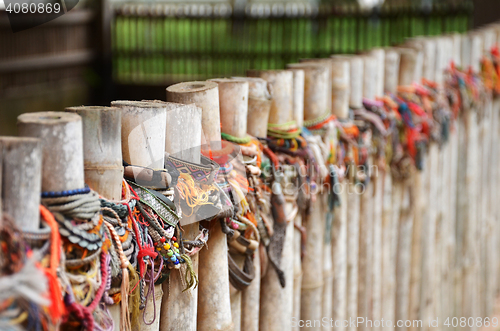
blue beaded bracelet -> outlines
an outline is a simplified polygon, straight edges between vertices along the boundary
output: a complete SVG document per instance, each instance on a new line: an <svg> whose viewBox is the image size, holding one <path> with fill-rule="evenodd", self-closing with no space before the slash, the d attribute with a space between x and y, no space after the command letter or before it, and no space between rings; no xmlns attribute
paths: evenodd
<svg viewBox="0 0 500 331"><path fill-rule="evenodd" d="M67 190L55 192L56 191L50 191L42 192L41 195L42 198L55 198L69 196L81 194L86 194L90 192L90 189L87 185L83 188L75 189L71 190Z"/></svg>

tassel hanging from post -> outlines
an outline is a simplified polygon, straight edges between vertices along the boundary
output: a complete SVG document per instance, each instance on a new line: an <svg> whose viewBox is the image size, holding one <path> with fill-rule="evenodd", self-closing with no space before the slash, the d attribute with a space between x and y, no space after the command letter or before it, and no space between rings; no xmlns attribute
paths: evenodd
<svg viewBox="0 0 500 331"><path fill-rule="evenodd" d="M113 226L109 222L104 221L104 223L108 229L116 244L119 254L121 263L122 273L121 296L121 324L120 331L131 331L130 312L129 313L128 300L129 290L130 290L128 269L130 264L124 253L122 248L120 239Z"/></svg>

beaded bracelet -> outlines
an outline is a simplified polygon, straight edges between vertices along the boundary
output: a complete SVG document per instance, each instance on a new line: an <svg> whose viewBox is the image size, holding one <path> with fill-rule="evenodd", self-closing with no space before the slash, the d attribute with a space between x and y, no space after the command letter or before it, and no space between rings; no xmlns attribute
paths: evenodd
<svg viewBox="0 0 500 331"><path fill-rule="evenodd" d="M82 194L86 194L90 192L90 188L86 185L84 186L86 187L77 189L60 191L46 191L41 193L42 198L55 198L68 196Z"/></svg>

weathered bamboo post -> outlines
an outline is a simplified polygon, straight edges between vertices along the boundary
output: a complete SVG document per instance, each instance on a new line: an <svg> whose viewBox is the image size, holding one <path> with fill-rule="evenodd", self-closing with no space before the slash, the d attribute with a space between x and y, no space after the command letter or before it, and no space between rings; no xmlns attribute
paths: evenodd
<svg viewBox="0 0 500 331"><path fill-rule="evenodd" d="M293 246L294 222L290 221L287 227L282 256L281 261L281 267L285 275L286 286L282 289L277 274L269 263L267 270L261 270L262 275L260 297L260 314L259 318L260 330L264 331L269 330L291 330L293 311L293 279L294 275ZM267 70L263 71L249 70L246 75L253 77L259 77L267 81L271 87L272 93L272 99L269 117L269 124L282 124L293 120L293 73L285 70ZM293 205L287 202L285 210L289 214ZM256 127L254 123L254 130Z"/></svg>
<svg viewBox="0 0 500 331"><path fill-rule="evenodd" d="M200 108L193 104L188 104L184 105L175 103L154 101L163 104L166 110L165 152L180 159L197 164L200 162L201 131L201 120L202 116ZM197 317L198 289L194 287L185 292L183 279L185 270L181 267L180 272L173 271L162 286L163 294L160 316L160 331L167 331L180 330L193 331L197 330ZM184 224L185 218L181 217L180 222L183 233L183 240L194 240L199 233L199 227L198 223ZM191 258L193 269L198 276L199 255L195 254ZM182 140L178 138L182 136Z"/></svg>
<svg viewBox="0 0 500 331"><path fill-rule="evenodd" d="M81 117L75 114L60 112L40 112L38 113L27 113L23 114L18 117L18 131L20 136L40 138L41 142L42 156L42 191L60 191L76 189L84 187L84 168L83 159L82 126Z"/></svg>
<svg viewBox="0 0 500 331"><path fill-rule="evenodd" d="M450 114L450 128L447 141L441 144L439 154L439 169L438 180L441 181L437 184L439 201L438 199L437 203L439 210L437 221L437 235L436 250L441 258L436 264L436 268L439 272L439 276L437 284L435 284L437 290L441 292L438 299L434 299L436 303L433 314L427 318L433 318L437 315L440 319L444 320L449 316L453 316L453 303L452 294L453 274L451 273L454 244L455 218L451 218L450 208L449 205L452 204L450 197L456 195L456 191L451 189L455 184L450 182L450 174L457 161L451 157L451 152L453 135L456 134L456 129L452 123L454 115ZM436 42L436 67L435 71L441 74L441 81L437 81L441 98L445 98L444 89L445 78L444 71L449 68L452 62L458 66L460 61L455 51L455 46L456 40L450 35L434 39ZM438 68L438 55L441 53L445 54L442 65Z"/></svg>
<svg viewBox="0 0 500 331"><path fill-rule="evenodd" d="M122 157L121 148L121 111L115 108L96 106L83 106L79 107L67 107L65 111L77 114L82 117L83 149L85 183L99 194L107 199L117 201L121 200L123 175ZM120 330L120 304L107 307L115 323L114 330Z"/></svg>
<svg viewBox="0 0 500 331"><path fill-rule="evenodd" d="M313 268L313 257L308 254L304 257L301 305L301 319L316 320L323 318L330 320L332 312L333 279L332 266L331 235L326 233L323 240L320 234L324 233L327 215L325 195L321 193L313 204L312 209L320 209L319 214L306 220L306 229L308 234L306 248L307 252L317 252L319 248L323 253L322 262L323 276ZM305 73L304 96L304 120L308 122L323 118L331 113L332 95L332 59L307 59L298 64L289 64L288 68L302 68ZM322 312L315 309L318 298L322 308ZM330 325L323 325L324 330L330 330ZM324 170L325 164L318 165Z"/></svg>
<svg viewBox="0 0 500 331"><path fill-rule="evenodd" d="M344 120L349 117L349 105L350 83L350 63L347 57L334 55L331 56L332 94L332 113L338 118Z"/></svg>
<svg viewBox="0 0 500 331"><path fill-rule="evenodd" d="M358 278L359 240L360 218L360 190L355 182L350 178L345 178L350 180L346 186L348 194L347 203L347 218L348 222L347 229L347 284L346 288L347 292L347 319L351 318L356 319L358 316ZM351 108L355 109L363 107L362 99L363 97L363 78L364 66L362 57L358 56L349 56L350 66L350 98L349 104ZM347 328L348 331L354 331L358 329L350 324ZM348 169L347 173L355 171L358 169ZM351 164L350 167L356 166Z"/></svg>
<svg viewBox="0 0 500 331"><path fill-rule="evenodd" d="M477 294L479 290L475 275L477 267L476 263L477 255L477 208L478 152L478 128L477 124L478 118L477 109L470 109L465 104L459 116L459 151L458 164L457 191L461 193L457 195L457 254L456 261L459 265L459 276L455 302L458 302L457 310L458 316L476 316L479 303L477 299ZM462 58L466 67L471 67L475 72L479 72L482 49L482 41L479 35L475 33L468 33L462 48Z"/></svg>
<svg viewBox="0 0 500 331"><path fill-rule="evenodd" d="M267 81L261 78L253 77L237 77L238 79L242 79L249 82L248 110L247 119L247 133L256 137L267 137L267 124L269 120L269 114L271 109L272 101L271 88Z"/></svg>
<svg viewBox="0 0 500 331"><path fill-rule="evenodd" d="M438 155L434 153L430 153L430 157L426 159L423 171L417 171L414 175L414 205L413 228L411 243L411 263L409 297L409 319L414 320L420 319L425 308L433 300L421 300L421 296L425 296L425 293L432 292L432 280L425 278L428 282L422 282L422 262L431 264L432 256L427 256L422 257L422 251L431 247L422 247L422 241L430 241L427 231L433 232L435 226L434 222L429 221L428 215L430 209L428 205L431 201L426 201L431 181L436 188L435 176L431 179L432 168L430 169L431 164L435 165L436 160L429 161ZM429 38L414 38L407 41L405 45L423 54L422 77L432 81L439 76L442 77L443 73L436 73L436 44L434 40ZM437 143L432 142L430 149L436 152ZM418 329L417 325L412 325L407 329L412 330ZM433 170L437 171L437 167Z"/></svg>
<svg viewBox="0 0 500 331"><path fill-rule="evenodd" d="M305 77L303 69L293 69L287 69L293 72L293 119L297 124L298 127L302 127L304 120L304 91Z"/></svg>
<svg viewBox="0 0 500 331"><path fill-rule="evenodd" d="M383 175L383 185L382 232L382 307L382 316L386 319L393 321L395 320L396 279L396 263L397 241L397 227L398 223L393 214L397 206L393 206L392 201L392 178L390 169L390 165L386 165ZM384 90L391 94L396 93L399 82L398 78L400 57L399 53L393 49L390 48L385 51L384 76ZM383 330L394 330L394 323L390 326L386 324Z"/></svg>
<svg viewBox="0 0 500 331"><path fill-rule="evenodd" d="M492 184L490 184L489 207L490 218L493 220L498 220L500 216L498 212L499 208L497 202L499 197L498 194L498 185L495 184L500 180L498 167L494 165L498 165L500 151L498 147L498 143L500 129L499 126L500 100L498 96L494 94L492 111L491 132L490 138L491 140L490 146L491 164L489 177ZM491 276L488 283L492 292L498 291L499 285L499 260L498 249L500 242L500 237L499 233L500 227L497 222L494 222L490 231L491 239L489 243L490 251L490 261L488 262L491 269L490 274ZM500 26L498 23L491 26L495 30L496 36L495 45L500 48Z"/></svg>
<svg viewBox="0 0 500 331"><path fill-rule="evenodd" d="M218 84L220 105L221 129L222 132L237 138L245 138L247 134L247 126L248 102L249 86L248 82L236 79L210 79ZM234 327L234 331L241 331L242 309L242 291L235 288L230 284L230 295L232 320ZM234 256L232 256L238 267L242 268L245 261L245 256L237 252ZM259 285L257 291L261 290ZM252 283L258 281L254 279ZM258 301L256 303L258 308Z"/></svg>
<svg viewBox="0 0 500 331"><path fill-rule="evenodd" d="M486 250L487 258L485 262L487 267L486 288L485 292L488 295L485 316L491 316L492 311L496 296L491 293L495 293L498 286L498 260L499 260L497 247L499 238L498 233L499 226L495 221L498 217L495 212L497 198L497 176L496 176L498 160L498 152L496 148L498 139L498 115L500 112L500 104L495 93L493 93L493 97L491 111L491 118L489 122L489 134L487 139L489 140L488 152L490 156L488 161L489 165L487 173L488 189L486 205L486 211L488 219L486 238L487 245ZM493 41L493 46L499 47L498 39L500 36L500 27L497 23L489 26L494 36ZM491 56L491 46L487 53Z"/></svg>
<svg viewBox="0 0 500 331"><path fill-rule="evenodd" d="M0 137L0 201L1 199L0 207L8 216L12 217L14 222L20 230L34 232L40 228L40 213L39 209L41 188L42 164L42 157L41 144L39 140L34 138L16 137Z"/></svg>
<svg viewBox="0 0 500 331"><path fill-rule="evenodd" d="M477 219L481 222L479 225L479 233L480 253L481 259L480 266L480 290L479 294L480 310L479 312L481 316L489 316L493 307L493 297L491 294L493 290L490 286L490 275L495 271L491 269L490 260L490 255L493 253L488 249L491 238L491 230L494 226L490 217L488 205L491 181L490 176L490 146L491 126L493 119L493 103L492 96L488 94L483 107L480 125L479 138L480 157L481 163L479 182L478 207L478 214ZM491 59L491 50L496 41L496 34L493 28L489 27L485 27L480 30L483 42L483 59Z"/></svg>
<svg viewBox="0 0 500 331"><path fill-rule="evenodd" d="M265 137L267 132L267 119L269 115L269 111L271 106L271 97L268 90L268 83L264 80L260 78L247 77L242 79L249 83L248 111L246 120L247 122L247 133L256 137ZM254 254L255 278L249 286L243 293L242 304L242 312L241 329L247 331L259 331L260 300L261 274L261 268L260 253L258 250ZM263 250L264 246L260 244L259 250Z"/></svg>
<svg viewBox="0 0 500 331"><path fill-rule="evenodd" d="M372 320L371 308L372 294L372 285L373 249L373 211L374 185L370 182L364 189L360 197L359 243L358 278L358 316ZM375 100L376 83L377 67L377 61L375 57L368 55L362 55L364 69L363 72L363 97L368 100ZM364 330L368 328L366 323L363 323L358 326L358 330ZM369 165L374 163L370 155Z"/></svg>
<svg viewBox="0 0 500 331"><path fill-rule="evenodd" d="M203 82L193 81L172 85L167 88L167 101L181 103L188 98L190 103L194 103L199 107L203 109L202 120L202 139L205 143L210 144L213 149L220 149L220 123L219 100L217 84L213 82Z"/></svg>
<svg viewBox="0 0 500 331"><path fill-rule="evenodd" d="M385 152L379 155L381 156L376 155L373 160L374 172L370 171L371 179L370 181L373 186L373 235L372 243L373 251L371 282L372 282L372 303L371 301L372 311L371 316L374 321L380 321L384 316L382 313L382 248L382 214L384 181L385 161ZM385 49L374 49L369 52L376 60L377 73L374 80L375 88L375 98L383 97L384 93L385 61ZM380 330L380 326L374 325L373 330L377 331ZM381 137L378 139L385 139Z"/></svg>
<svg viewBox="0 0 500 331"><path fill-rule="evenodd" d="M155 169L163 169L164 165L165 138L166 118L166 110L165 106L159 103L136 101L113 101L110 106L119 108L122 114L121 135L121 143L123 160L129 164L144 167ZM131 321L133 330L142 331L158 331L160 326L160 316L162 299L163 293L161 285L154 285L154 295L147 296L150 301L146 306L145 311L140 313L145 317ZM154 317L153 323L149 325L145 323L152 321ZM138 309L138 307L132 307L132 309Z"/></svg>
<svg viewBox="0 0 500 331"><path fill-rule="evenodd" d="M409 319L409 303L410 281L413 221L414 217L413 213L415 206L415 188L411 185L410 180L416 176L414 167L409 175L409 179L393 182L393 208L395 203L401 204L398 212L396 209L394 214L398 220L398 243L396 279L396 320L405 320ZM421 51L408 48L397 48L400 56L399 84L403 86L411 85L414 82L419 82L422 74L423 55ZM406 331L408 327L404 326L400 327L396 326L396 330Z"/></svg>
<svg viewBox="0 0 500 331"><path fill-rule="evenodd" d="M347 192L348 188L347 180L343 178L337 187L330 188L339 193L341 198L341 205L334 210L332 229L332 272L334 277L333 281L332 298L332 319L335 321L342 321L346 320L347 312L346 288L347 282L347 210L348 197ZM340 120L344 121L348 119L349 115L350 72L350 63L347 57L336 56L332 56L332 74L333 78L332 87L332 113ZM342 331L346 328L343 322L339 325L335 325L336 329Z"/></svg>
<svg viewBox="0 0 500 331"><path fill-rule="evenodd" d="M71 112L77 114L82 117L83 147L85 183L92 189L107 199L118 201L121 200L123 173L121 146L121 111L115 108L96 106L67 107L66 112Z"/></svg>
<svg viewBox="0 0 500 331"><path fill-rule="evenodd" d="M232 329L229 284L227 252L227 236L222 232L220 223L217 219L209 223L210 236L208 242L209 250L200 250L198 301L197 328L208 330L227 330ZM220 149L220 132L219 91L216 82L186 82L173 85L167 88L167 101L182 103L193 103L202 109L202 128L205 141L210 143L211 148L215 150Z"/></svg>
<svg viewBox="0 0 500 331"><path fill-rule="evenodd" d="M322 316L331 319L332 309L333 280L331 254L331 243L330 236L325 243L324 237L326 218L325 194L320 193L312 203L312 212L303 222L307 231L306 254L303 259L303 272L301 302L301 319L308 320L321 320ZM309 122L325 116L331 114L331 59L322 59L317 61L313 60L297 64L288 64L287 68L302 68L305 73L304 96L304 120ZM324 170L325 164L318 165ZM322 264L317 263L319 258ZM322 310L317 309L322 306Z"/></svg>
<svg viewBox="0 0 500 331"><path fill-rule="evenodd" d="M303 271L302 273L302 264L301 251L302 253L301 233L298 228L294 228L293 241L293 255L294 253L293 261L294 267L293 290L293 312L292 317L300 321L301 309L301 288ZM294 85L293 94L293 118L296 122L298 126L302 127L304 120L304 102L305 80L305 74L303 69L297 68L290 68L288 70L293 72ZM301 213L298 213L294 220L295 225L302 226L302 217ZM298 324L296 325L292 325L292 330L300 330Z"/></svg>
<svg viewBox="0 0 500 331"><path fill-rule="evenodd" d="M459 121L457 118L450 131L448 155L445 157L449 162L450 167L447 173L448 189L450 194L447 198L447 212L449 220L449 227L450 231L448 238L449 247L447 248L447 252L449 260L448 271L448 294L446 300L448 300L447 309L443 312L443 316L459 316L455 314L456 299L455 294L456 270L456 243L457 239L455 235L457 227L457 185L458 155ZM461 58L461 35L457 34L452 34L453 46L453 62L459 69L462 65Z"/></svg>

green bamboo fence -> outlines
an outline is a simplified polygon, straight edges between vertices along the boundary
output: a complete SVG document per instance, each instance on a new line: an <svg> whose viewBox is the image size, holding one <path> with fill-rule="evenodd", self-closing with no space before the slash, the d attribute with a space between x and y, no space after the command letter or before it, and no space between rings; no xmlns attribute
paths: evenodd
<svg viewBox="0 0 500 331"><path fill-rule="evenodd" d="M301 58L324 57L337 53L356 53L375 47L388 46L400 43L406 38L421 35L436 35L448 32L464 32L469 28L472 9L470 1L460 1L453 3L436 2L432 9L425 10L414 5L394 5L387 0L383 7L369 13L363 12L353 4L339 5L321 4L313 14L293 17L281 16L255 17L248 13L243 15L230 14L224 17L215 15L202 16L173 14L165 9L169 3L132 5L117 7L112 29L113 41L113 79L120 84L138 84L153 85L168 84L181 81L243 75L247 69L282 69L286 63L296 62Z"/></svg>

